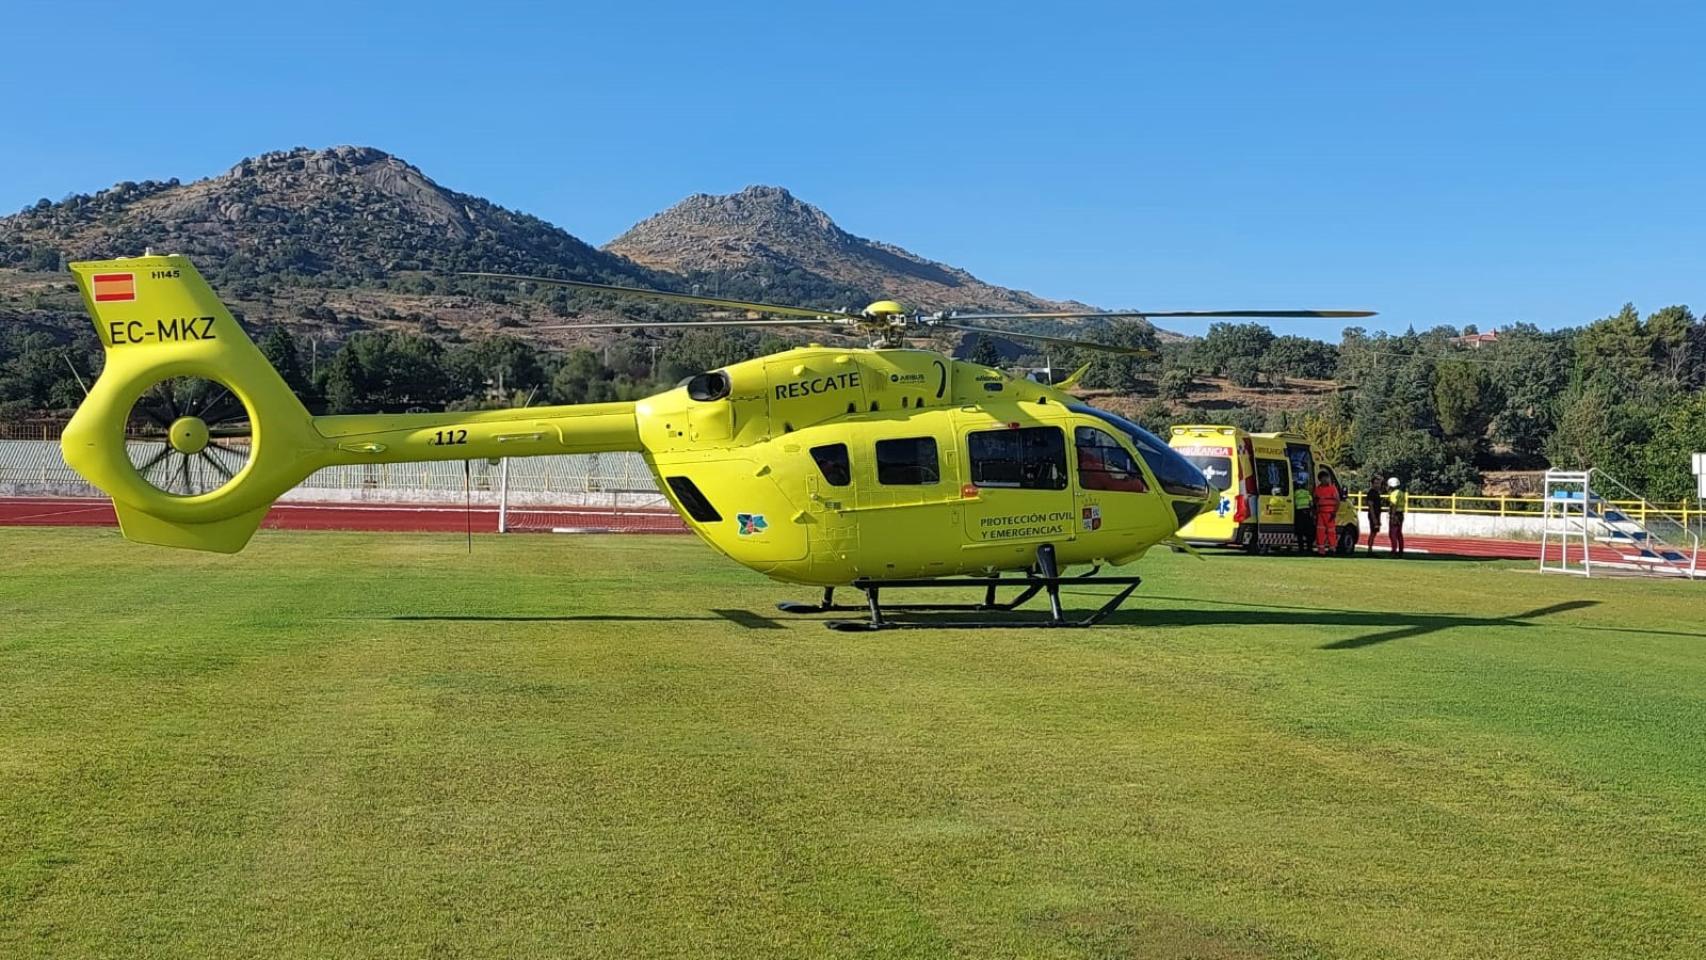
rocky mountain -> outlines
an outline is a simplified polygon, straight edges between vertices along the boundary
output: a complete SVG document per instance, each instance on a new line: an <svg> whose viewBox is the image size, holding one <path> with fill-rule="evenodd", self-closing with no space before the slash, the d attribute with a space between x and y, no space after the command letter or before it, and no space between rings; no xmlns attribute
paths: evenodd
<svg viewBox="0 0 1706 960"><path fill-rule="evenodd" d="M750 296L762 291L775 300L779 289L801 301L836 307L885 295L925 309L966 308L1019 311L1081 308L1083 304L1065 304L983 282L964 270L930 260L893 245L855 236L840 228L824 211L775 186L753 186L731 195L696 194L636 225L603 248L646 267L687 276L698 284L718 283ZM820 299L827 294L855 298L849 301ZM817 293L816 301L801 295Z"/></svg>
<svg viewBox="0 0 1706 960"><path fill-rule="evenodd" d="M439 185L417 167L373 147L341 146L323 150L293 149L242 160L225 173L195 182L123 182L105 190L37 203L0 221L0 320L43 330L87 331L81 307L61 268L69 260L137 255L148 249L190 255L233 310L261 325L288 324L315 338L338 340L352 330L379 327L466 339L553 319L688 318L691 308L458 278L460 270L526 273L833 307L857 307L885 295L925 309L972 308L1015 311L1082 308L985 283L967 272L840 229L823 211L776 187L752 187L731 196L698 195L638 224L600 251L548 222ZM534 333L539 340L560 344L605 340L607 332Z"/></svg>
<svg viewBox="0 0 1706 960"><path fill-rule="evenodd" d="M0 263L45 265L56 254L64 260L140 254L145 248L191 255L210 278L267 285L287 278L338 287L415 271L442 273L464 270L526 272L633 282L645 279L643 273L546 222L440 186L408 162L370 147L342 146L324 150L293 149L245 159L222 175L187 184L171 181L124 182L90 195L74 195L58 203L41 202L14 216L0 218Z"/></svg>

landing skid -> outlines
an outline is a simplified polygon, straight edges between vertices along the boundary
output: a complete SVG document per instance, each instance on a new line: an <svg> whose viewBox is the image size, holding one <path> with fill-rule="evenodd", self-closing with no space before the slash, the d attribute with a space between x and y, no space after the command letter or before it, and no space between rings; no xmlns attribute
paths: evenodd
<svg viewBox="0 0 1706 960"><path fill-rule="evenodd" d="M1089 627L1097 624L1120 607L1142 581L1138 576L1097 576L1099 567L1071 577L1059 575L1052 547L1046 545L1038 550L1038 565L1021 578L979 577L933 579L929 578L886 580L857 579L850 585L865 593L865 605L835 604L833 587L826 587L820 603L787 601L776 604L781 613L800 614L867 611L867 620L827 620L824 625L833 630L855 632L894 629L968 629L1050 627ZM932 621L890 620L886 615L895 612L1011 612L1046 590L1050 603L1050 616L1047 620L1025 619L955 620ZM926 603L882 604L879 593L885 588L981 588L985 591L982 603ZM1099 608L1082 618L1067 618L1062 609L1058 592L1062 584L1106 584L1124 587ZM1019 594L1005 601L997 601L997 588L1021 587Z"/></svg>

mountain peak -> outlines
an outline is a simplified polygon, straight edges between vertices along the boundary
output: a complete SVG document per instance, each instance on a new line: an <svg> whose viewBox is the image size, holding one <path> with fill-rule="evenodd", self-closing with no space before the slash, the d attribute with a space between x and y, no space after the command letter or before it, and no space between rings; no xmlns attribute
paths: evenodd
<svg viewBox="0 0 1706 960"><path fill-rule="evenodd" d="M775 199L783 201L790 201L795 199L791 193L785 188L780 186L756 184L748 186L734 196L743 198L758 199Z"/></svg>
<svg viewBox="0 0 1706 960"><path fill-rule="evenodd" d="M781 186L751 185L737 193L721 195L699 193L688 197L668 209L638 224L611 245L613 249L627 238L654 235L661 229L671 230L690 225L697 231L713 230L724 236L735 237L740 235L781 240L801 234L818 234L836 244L855 239L841 231L824 211L797 198Z"/></svg>
<svg viewBox="0 0 1706 960"><path fill-rule="evenodd" d="M340 145L322 149L298 147L287 150L274 151L243 159L218 179L239 180L269 174L300 174L310 176L364 175L383 169L395 171L400 175L406 174L425 182L432 183L418 168L395 156L375 147L351 145Z"/></svg>
<svg viewBox="0 0 1706 960"><path fill-rule="evenodd" d="M67 259L136 255L146 247L191 255L209 274L321 276L332 282L374 280L396 271L558 272L635 280L631 267L540 220L440 186L415 166L374 146L341 145L317 150L301 147L244 158L222 174L195 182L125 182L91 195L75 195L55 204L38 204L14 216L0 218L0 248L48 247Z"/></svg>
<svg viewBox="0 0 1706 960"><path fill-rule="evenodd" d="M932 309L967 308L1018 310L1057 309L1063 305L1025 293L987 284L963 270L920 257L901 248L855 236L839 227L827 213L779 186L754 185L729 195L695 194L639 223L604 248L647 267L691 275L712 274L736 281L757 279L761 285L807 273L829 285L856 291L869 298L884 296L901 298L913 306Z"/></svg>

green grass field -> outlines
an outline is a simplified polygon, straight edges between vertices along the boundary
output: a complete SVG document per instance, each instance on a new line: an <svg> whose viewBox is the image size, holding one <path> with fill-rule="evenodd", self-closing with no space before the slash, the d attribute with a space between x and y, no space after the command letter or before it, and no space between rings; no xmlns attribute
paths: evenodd
<svg viewBox="0 0 1706 960"><path fill-rule="evenodd" d="M772 612L774 600L812 595L758 578L685 537L483 537L469 557L459 536L265 532L239 557L204 556L124 544L112 530L0 530L0 957L655 957L1702 957L1706 937L1706 584L1546 578L1511 563L1155 556L1134 568L1149 579L1118 624L1097 630L840 633Z"/></svg>

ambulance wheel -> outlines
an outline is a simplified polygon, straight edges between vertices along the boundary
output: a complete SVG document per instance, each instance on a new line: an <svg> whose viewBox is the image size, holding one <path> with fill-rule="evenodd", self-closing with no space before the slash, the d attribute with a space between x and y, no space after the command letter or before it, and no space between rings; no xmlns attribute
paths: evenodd
<svg viewBox="0 0 1706 960"><path fill-rule="evenodd" d="M1360 537L1360 531L1358 527L1348 525L1340 528L1337 547L1337 553L1341 556L1353 556Z"/></svg>

